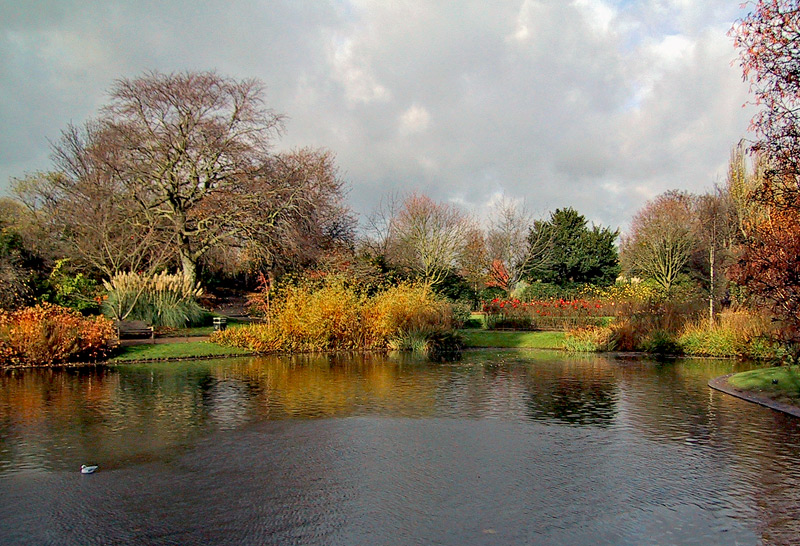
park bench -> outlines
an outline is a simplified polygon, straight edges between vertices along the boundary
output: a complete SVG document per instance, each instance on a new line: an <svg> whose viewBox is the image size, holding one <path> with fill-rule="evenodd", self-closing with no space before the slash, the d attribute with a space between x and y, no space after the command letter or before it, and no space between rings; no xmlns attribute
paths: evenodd
<svg viewBox="0 0 800 546"><path fill-rule="evenodd" d="M146 323L147 322L134 320L130 321L124 320L116 323L118 339L127 338L149 337L152 341L154 338L154 328Z"/></svg>

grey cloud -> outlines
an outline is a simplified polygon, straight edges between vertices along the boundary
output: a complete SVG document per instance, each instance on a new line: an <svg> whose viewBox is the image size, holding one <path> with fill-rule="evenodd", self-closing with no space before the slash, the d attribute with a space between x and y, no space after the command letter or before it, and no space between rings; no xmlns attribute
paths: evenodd
<svg viewBox="0 0 800 546"><path fill-rule="evenodd" d="M149 70L216 69L227 76L260 78L266 83L269 105L290 117L280 148L305 145L324 146L336 151L342 172L351 183L350 203L360 212L368 212L386 192L398 189L423 190L436 199L462 201L478 210L497 191L528 201L536 212L570 204L597 222L623 226L645 199L672 187L696 190L708 187L723 171L729 148L744 136L750 114L740 106L747 99L726 30L738 13L724 0L683 4L661 0L626 2L578 1L419 2L401 3L365 0L320 2L106 2L99 8L84 2L43 2L32 8L0 11L0 90L8 99L0 107L0 185L10 176L47 166L47 143L71 120L79 122L94 115L113 79ZM657 47L668 35L691 46L688 54L668 60Z"/></svg>

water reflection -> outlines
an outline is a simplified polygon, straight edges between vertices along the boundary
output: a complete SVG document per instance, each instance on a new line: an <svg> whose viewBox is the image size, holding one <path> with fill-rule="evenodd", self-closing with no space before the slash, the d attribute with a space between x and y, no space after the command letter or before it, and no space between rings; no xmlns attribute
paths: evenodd
<svg viewBox="0 0 800 546"><path fill-rule="evenodd" d="M707 378L729 372L735 364L723 361L685 361L675 364L656 364L641 361L621 362L602 357L565 359L558 353L470 352L461 363L444 365L427 363L406 355L310 355L70 369L11 370L0 375L0 471L68 468L87 457L101 458L116 465L151 458L188 444L200 435L267 419L308 418L366 415L413 417L452 417L527 420L579 426L629 425L660 439L707 443L716 429L714 403L709 407Z"/></svg>
<svg viewBox="0 0 800 546"><path fill-rule="evenodd" d="M230 495L251 494L258 503L265 491L279 500L283 494L273 484L280 483L301 495L304 504L327 512L311 515L342 526L346 512L331 513L329 506L362 498L389 503L394 514L408 508L380 491L393 491L433 510L454 500L433 493L443 486L473 499L452 510L485 511L516 494L520 518L531 518L530 510L563 512L561 527L541 527L556 542L591 543L595 534L574 534L583 520L599 521L616 543L635 543L642 536L628 531L661 520L665 529L680 525L706 538L744 525L768 543L790 543L800 530L800 472L795 463L800 453L800 420L758 408L708 389L707 379L751 367L734 361L688 360L664 363L599 357L565 358L559 353L512 351L467 352L462 363L433 364L404 355L312 356L255 358L57 370L12 370L0 374L0 480L29 475L52 475L77 469L82 462L100 462L104 471L125 471L147 462L175 461L209 440L202 459L233 457L233 464L262 468L254 484L239 483ZM486 491L474 491L475 476L483 476ZM355 494L352 489L366 479L372 486ZM250 451L263 454L264 459L249 459ZM643 506L644 512L631 512L627 506ZM202 472L218 472L211 463ZM512 535L524 542L530 535Z"/></svg>

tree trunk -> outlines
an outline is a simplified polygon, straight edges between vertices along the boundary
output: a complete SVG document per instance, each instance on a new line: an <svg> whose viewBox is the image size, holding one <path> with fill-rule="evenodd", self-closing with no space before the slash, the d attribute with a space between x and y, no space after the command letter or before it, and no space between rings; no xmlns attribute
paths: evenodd
<svg viewBox="0 0 800 546"><path fill-rule="evenodd" d="M711 244L709 247L710 282L709 295L709 327L713 329L715 322L715 245Z"/></svg>
<svg viewBox="0 0 800 546"><path fill-rule="evenodd" d="M182 248L180 252L181 265L182 269L183 275L187 277L191 280L192 284L196 283L197 271L197 263L192 257L190 253L187 249Z"/></svg>

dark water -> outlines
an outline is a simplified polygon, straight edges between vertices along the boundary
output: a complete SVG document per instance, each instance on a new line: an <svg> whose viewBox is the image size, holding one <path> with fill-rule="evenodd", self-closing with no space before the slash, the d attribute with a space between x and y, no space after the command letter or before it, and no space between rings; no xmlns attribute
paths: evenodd
<svg viewBox="0 0 800 546"><path fill-rule="evenodd" d="M0 373L0 544L459 544L799 544L800 534L800 421L710 390L707 379L750 366L734 362L689 360L666 363L596 357L570 358L542 352L496 351L467 353L462 363L437 365L400 357L308 357L207 361L74 370L29 370ZM100 464L97 474L80 475L81 463Z"/></svg>

